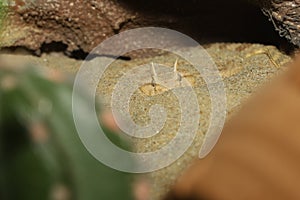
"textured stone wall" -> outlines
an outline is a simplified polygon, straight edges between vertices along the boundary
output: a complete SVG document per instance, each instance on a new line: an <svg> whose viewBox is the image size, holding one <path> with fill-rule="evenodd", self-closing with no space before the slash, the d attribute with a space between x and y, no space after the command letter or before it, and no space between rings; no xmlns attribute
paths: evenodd
<svg viewBox="0 0 300 200"><path fill-rule="evenodd" d="M7 28L1 33L0 46L5 47L11 47L22 46L34 51L38 50L45 44L55 42L65 45L65 51L70 52L78 50L85 52L89 52L96 46L105 39L122 31L137 27L152 26L158 26L170 28L183 32L203 43L218 42L252 42L266 44L272 44L278 46L283 41L273 28L273 25L264 17L259 8L247 3L247 1L234 0L228 1L219 0L209 1L201 1L189 0L185 1L177 0L172 1L166 0L153 0L151 1L141 0L43 0L10 0L10 13L7 19ZM298 42L297 22L286 29L286 24L292 24L291 20L285 20L281 23L267 5L272 4L263 4L265 12L269 9L274 19L278 21L277 26L280 30L291 30L292 32L282 34L290 39L294 44Z"/></svg>
<svg viewBox="0 0 300 200"><path fill-rule="evenodd" d="M260 4L264 13L268 16L270 20L273 24L276 30L279 32L280 36L285 37L292 43L297 46L300 47L300 0L268 0L266 1L261 1Z"/></svg>

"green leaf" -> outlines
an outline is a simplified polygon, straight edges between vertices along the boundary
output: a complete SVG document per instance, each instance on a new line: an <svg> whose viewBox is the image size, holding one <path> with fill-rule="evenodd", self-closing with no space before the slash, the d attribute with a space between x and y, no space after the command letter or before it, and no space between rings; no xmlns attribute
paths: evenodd
<svg viewBox="0 0 300 200"><path fill-rule="evenodd" d="M75 128L72 113L72 88L70 84L61 84L50 81L44 78L34 70L30 69L25 69L24 71L0 70L0 82L9 76L14 77L16 81L14 86L10 88L0 88L0 189L0 199L6 200L29 200L52 199L56 195L64 195L70 199L85 200L105 200L109 199L116 200L120 199L125 200L133 199L131 186L132 178L131 174L120 172L105 166L90 155L81 142ZM128 149L129 147L118 135L107 129L105 129L107 135L113 142L122 147ZM85 99L87 97L82 96L82 107L87 107Z"/></svg>

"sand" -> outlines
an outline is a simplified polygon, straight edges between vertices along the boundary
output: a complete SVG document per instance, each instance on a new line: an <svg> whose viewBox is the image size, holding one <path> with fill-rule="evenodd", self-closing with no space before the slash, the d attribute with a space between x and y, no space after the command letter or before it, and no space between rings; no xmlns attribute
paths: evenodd
<svg viewBox="0 0 300 200"><path fill-rule="evenodd" d="M234 44L219 43L206 46L208 52L218 67L226 88L227 106L227 113L226 120L230 119L248 97L253 94L265 83L271 80L276 75L281 73L286 69L285 64L291 60L291 58L281 53L274 47L255 44ZM209 93L206 84L201 76L189 63L173 54L167 54L151 58L130 60L131 61L117 60L107 69L99 83L97 92L106 108L110 108L111 102L111 97L117 82L127 72L137 66L148 64L152 62L159 63L164 65L172 70L174 63L178 58L178 70L191 85L197 97L200 110L200 114L199 127L192 145L188 149L181 157L169 166L154 172L144 174L151 184L151 199L156 200L161 199L175 180L181 173L193 160L198 158L198 154L210 122L211 108L211 102ZM179 104L173 92L157 84L155 89L151 84L147 84L135 91L131 97L130 106L130 113L133 120L140 125L146 125L150 119L148 113L151 106L156 104L160 104L166 109L167 113L166 121L161 131L153 137L146 139L131 138L131 141L134 145L136 152L149 152L154 151L168 144L178 131L180 124L181 116ZM59 53L44 54L40 57L36 57L29 55L19 54L15 52L2 52L0 56L1 61L31 63L46 67L60 69L75 75L83 61L71 59ZM151 74L144 73L151 78Z"/></svg>

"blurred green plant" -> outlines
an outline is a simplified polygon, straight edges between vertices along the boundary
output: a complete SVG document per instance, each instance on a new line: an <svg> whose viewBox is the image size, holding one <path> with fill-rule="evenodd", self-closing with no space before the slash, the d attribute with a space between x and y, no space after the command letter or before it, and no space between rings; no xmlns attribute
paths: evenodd
<svg viewBox="0 0 300 200"><path fill-rule="evenodd" d="M50 79L44 76L39 72L32 68L24 68L20 69L4 68L0 66L0 200L7 200L88 200L127 200L132 199L132 190L131 186L132 178L130 174L119 172L105 166L92 157L81 143L76 131L72 116L72 89L71 84L61 83L63 79L61 75L57 74ZM117 134L105 129L108 137L115 143L121 146L124 143ZM83 95L82 107L86 107ZM53 77L58 81L52 81ZM49 76L50 73L43 73Z"/></svg>
<svg viewBox="0 0 300 200"><path fill-rule="evenodd" d="M2 29L5 19L6 18L8 9L7 6L4 5L4 1L2 0L0 0L0 30Z"/></svg>

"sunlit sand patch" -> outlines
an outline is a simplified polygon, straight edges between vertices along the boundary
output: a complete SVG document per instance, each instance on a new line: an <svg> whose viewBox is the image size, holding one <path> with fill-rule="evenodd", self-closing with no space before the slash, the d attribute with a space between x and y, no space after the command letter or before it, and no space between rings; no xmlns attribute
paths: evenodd
<svg viewBox="0 0 300 200"><path fill-rule="evenodd" d="M154 64L152 62L151 67L151 74L148 75L152 77L152 81L151 83L147 83L143 85L139 88L142 93L148 96L153 96L158 95L176 88L191 87L195 85L196 80L194 76L186 71L177 69L178 60L176 60L174 66L167 71L161 72L163 71L157 71Z"/></svg>

